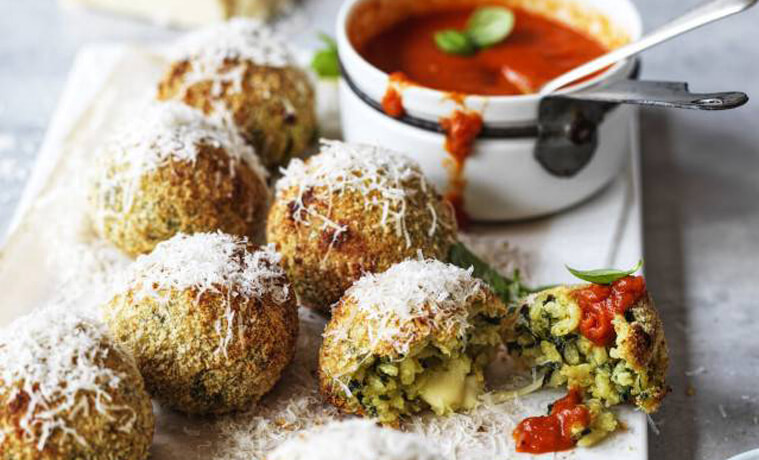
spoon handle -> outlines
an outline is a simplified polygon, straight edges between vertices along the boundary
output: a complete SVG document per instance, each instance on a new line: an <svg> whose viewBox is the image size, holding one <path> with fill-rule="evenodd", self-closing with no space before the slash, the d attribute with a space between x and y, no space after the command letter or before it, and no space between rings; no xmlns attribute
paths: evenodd
<svg viewBox="0 0 759 460"><path fill-rule="evenodd" d="M546 83L540 90L541 95L549 94L573 82L603 69L615 63L635 55L647 49L686 32L731 15L741 12L754 5L758 0L710 0L698 6L692 10L662 26L634 42L616 49L598 58L580 66Z"/></svg>
<svg viewBox="0 0 759 460"><path fill-rule="evenodd" d="M598 85L578 91L562 97L584 101L608 102L614 104L629 104L670 108L706 110L723 110L732 109L743 105L748 101L748 97L745 93L732 91L731 92L693 93L689 90L688 83L635 80L625 79L606 84ZM549 97L542 100L553 99Z"/></svg>

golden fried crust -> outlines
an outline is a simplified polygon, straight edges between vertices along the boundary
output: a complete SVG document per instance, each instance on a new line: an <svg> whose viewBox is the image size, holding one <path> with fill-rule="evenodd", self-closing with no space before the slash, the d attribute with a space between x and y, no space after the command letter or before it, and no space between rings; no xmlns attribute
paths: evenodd
<svg viewBox="0 0 759 460"><path fill-rule="evenodd" d="M648 294L631 309L634 319L626 328L618 322L614 323L618 337L616 343L621 357L626 360L633 369L639 372L647 371L649 378L650 393L645 397L635 398L634 403L647 412L655 412L670 389L666 384L666 376L669 358L668 349L664 332L663 324L651 296Z"/></svg>
<svg viewBox="0 0 759 460"><path fill-rule="evenodd" d="M317 137L317 122L315 110L315 95L307 75L300 69L293 67L278 67L258 66L246 61L228 59L219 74L242 71L242 90L238 91L230 81L221 83L221 91L214 91L214 82L209 80L187 83L186 78L192 71L193 62L185 60L174 63L159 84L157 95L159 100L179 100L208 114L216 113L219 106L231 115L242 136L255 148L264 165L272 172L277 172L280 166L285 166L291 158L304 156Z"/></svg>
<svg viewBox="0 0 759 460"><path fill-rule="evenodd" d="M164 404L186 413L219 414L248 408L272 388L294 356L298 327L297 305L291 293L284 303L277 303L267 295L262 299L245 299L240 295L230 295L227 288L219 287L219 292L200 293L193 289L158 293L167 300L160 301L150 297L137 300L133 291L118 295L107 305L107 322L117 340L133 353L151 394ZM235 321L230 329L227 317L234 317Z"/></svg>
<svg viewBox="0 0 759 460"><path fill-rule="evenodd" d="M321 197L321 191L307 191L302 197L303 202L313 213L300 212L300 216L295 216L298 191L296 187L281 192L269 212L267 227L267 241L276 245L283 258L283 265L302 304L327 313L349 287L365 273L378 273L401 261L418 256L420 251L427 258L445 260L456 237L456 225L450 205L430 189L416 194L407 200L405 221L410 245L403 234L398 233L393 223L382 225L382 207L366 207L366 201L373 199L353 190L333 194L331 204ZM324 220L317 215L327 216L331 221L345 227L345 231L337 233L334 228L324 225ZM428 205L434 206L437 222L433 220ZM434 223L435 233L429 236Z"/></svg>
<svg viewBox="0 0 759 460"><path fill-rule="evenodd" d="M345 414L352 414L364 417L366 414L362 407L355 399L347 398L344 390L333 377L344 366L353 366L356 360L355 349L346 341L337 341L327 333L349 319L349 309L357 307L354 300L349 297L341 299L332 312L332 316L325 330L325 337L320 349L318 373L320 392L324 401Z"/></svg>
<svg viewBox="0 0 759 460"><path fill-rule="evenodd" d="M354 415L362 417L366 417L367 415L362 406L356 403L355 399L350 399L346 398L342 388L338 385L321 370L322 364L322 358L320 355L320 367L318 374L320 385L320 393L324 402L331 405L337 409L342 413L348 415Z"/></svg>
<svg viewBox="0 0 759 460"><path fill-rule="evenodd" d="M50 460L73 459L134 460L146 460L152 442L155 424L155 419L150 398L146 391L143 379L132 361L120 351L116 350L105 341L100 345L108 350L101 365L124 377L115 388L110 386L114 382L99 382L102 390L110 396L110 401L100 401L110 407L123 407L119 410L112 409L107 416L96 410L94 394L87 391L81 392L77 399L81 402L78 413L62 414L67 426L73 429L87 444L81 444L72 436L57 430L52 434L41 451L36 448L42 437L41 430L37 430L33 440L24 440L19 425L20 418L26 414L29 400L27 394L22 392L11 400L7 397L14 393L9 388L21 386L21 382L12 383L0 382L0 432L7 433L0 443L0 456L5 460Z"/></svg>
<svg viewBox="0 0 759 460"><path fill-rule="evenodd" d="M266 213L270 197L268 189L261 176L241 160L230 166L230 159L222 149L200 144L197 159L193 162L171 160L156 170L148 173L140 180L132 196L131 208L124 210L125 196L131 187L128 183L110 183L117 173L122 158L115 158L108 165L103 177L95 181L90 195L91 209L99 233L129 255L134 256L150 252L159 243L169 239L178 233L190 234L220 230L229 234L248 237L255 241L261 240L264 232Z"/></svg>

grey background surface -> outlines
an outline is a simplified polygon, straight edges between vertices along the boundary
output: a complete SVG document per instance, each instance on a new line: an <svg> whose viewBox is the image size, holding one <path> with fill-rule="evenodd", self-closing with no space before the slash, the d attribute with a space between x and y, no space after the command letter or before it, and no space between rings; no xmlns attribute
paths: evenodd
<svg viewBox="0 0 759 460"><path fill-rule="evenodd" d="M759 278L759 23L759 9L731 18L648 52L644 58L643 78L689 81L694 90L743 90L757 98L739 110L719 113L643 110L642 119L645 251L649 283L664 317L671 350L671 381L673 392L655 418L661 434L651 433L650 456L654 459L722 459L759 445ZM111 15L59 9L54 0L0 0L0 235L7 227L78 48L87 43L106 40L153 41L173 37L175 32ZM649 29L697 3L692 0L636 0ZM323 12L335 11L340 0L304 0L306 11L319 11L321 15L305 14L309 29L331 30L334 17Z"/></svg>

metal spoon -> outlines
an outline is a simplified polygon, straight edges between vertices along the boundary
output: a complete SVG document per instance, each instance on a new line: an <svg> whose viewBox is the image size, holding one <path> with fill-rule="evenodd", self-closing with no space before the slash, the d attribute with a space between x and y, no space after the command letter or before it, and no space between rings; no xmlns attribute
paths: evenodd
<svg viewBox="0 0 759 460"><path fill-rule="evenodd" d="M544 95L549 94L579 79L586 77L611 65L684 33L725 17L744 11L755 4L758 0L712 0L706 2L646 35L637 41L616 49L600 57L578 67L550 81L541 87L539 94Z"/></svg>

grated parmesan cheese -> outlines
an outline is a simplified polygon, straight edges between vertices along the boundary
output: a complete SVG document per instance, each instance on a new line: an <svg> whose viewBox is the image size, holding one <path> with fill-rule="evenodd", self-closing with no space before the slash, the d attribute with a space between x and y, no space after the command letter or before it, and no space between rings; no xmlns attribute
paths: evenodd
<svg viewBox="0 0 759 460"><path fill-rule="evenodd" d="M222 121L207 116L201 111L181 103L173 101L152 103L132 122L116 133L106 144L104 149L118 152L123 158L123 163L129 164L135 174L140 176L163 166L169 160L192 162L198 157L200 144L223 149L233 163L243 162L263 177L267 178L267 173L252 147L235 131L222 125Z"/></svg>
<svg viewBox="0 0 759 460"><path fill-rule="evenodd" d="M172 53L174 59L180 62L191 62L189 71L185 76L184 86L185 90L195 84L206 81L211 81L213 85L212 93L219 95L226 86L236 92L241 92L243 87L242 83L246 70L246 63L257 66L281 68L296 65L294 55L283 39L270 28L260 21L242 18L234 18L226 22L212 25L189 35L179 42Z"/></svg>
<svg viewBox="0 0 759 460"><path fill-rule="evenodd" d="M151 298L161 303L167 303L172 292L194 290L198 300L207 292L224 295L224 316L218 319L215 328L221 339L218 351L225 353L235 336L244 333L242 321L237 325L233 304L238 297L262 299L267 296L279 305L288 301L289 285L285 282L286 276L280 265L281 257L271 244L251 252L247 239L218 232L191 235L179 234L169 240L159 243L152 253L139 257L129 270L124 286L120 287L119 292L131 291L136 301Z"/></svg>
<svg viewBox="0 0 759 460"><path fill-rule="evenodd" d="M472 276L472 269L467 270L435 260L408 260L393 266L382 274L367 274L354 284L346 293L349 302L354 301L356 307L348 310L348 317L338 324L346 326L332 328L324 333L342 339L347 338L348 328L358 320L366 321L370 342L364 346L371 351L381 344L390 344L398 354L406 354L416 335L407 333L417 320L423 320L434 328L457 337L465 344L467 333L471 326L469 319L469 304L472 299L485 295L485 284Z"/></svg>
<svg viewBox="0 0 759 460"><path fill-rule="evenodd" d="M132 122L116 133L97 153L98 166L95 179L99 185L99 192L105 201L113 189L125 188L122 194L121 213L127 213L131 209L143 177L172 161L194 163L202 146L221 149L229 156L230 175L234 175L235 168L241 161L252 169L264 182L268 175L254 151L235 130L228 128L223 119L207 117L200 111L178 102L154 103ZM96 223L102 225L108 211L102 209Z"/></svg>
<svg viewBox="0 0 759 460"><path fill-rule="evenodd" d="M297 223L308 225L311 218L322 222L322 228L334 229L333 242L347 229L330 219L329 215L319 214L304 197L308 194L316 195L317 200L332 203L332 198L348 191L357 191L364 199L364 207L382 209L382 216L379 225L386 230L395 231L397 235L405 238L407 247L411 247L411 239L407 229L406 214L408 199L417 193L425 193L432 188L416 162L404 155L376 146L322 140L321 152L307 161L293 159L286 169L282 170L283 177L277 182L277 198L281 198L286 191L293 188L297 190L294 208L292 214ZM432 215L429 237L434 235L440 225L433 205L426 208ZM411 186L415 181L419 186Z"/></svg>
<svg viewBox="0 0 759 460"><path fill-rule="evenodd" d="M111 394L128 376L103 366L110 353L121 353L111 346L107 346L107 335L102 326L84 317L69 312L67 307L55 305L37 311L14 322L0 333L0 396L4 401L27 400L26 408L18 423L18 429L25 442L36 443L37 450L42 451L52 436L58 432L70 437L83 446L87 446L87 440L71 426L70 419L75 418L81 410L86 414L91 408L84 396L88 396L94 410L110 418L127 419L118 429L126 433L131 431L136 415L131 407L113 405ZM128 360L127 356L122 354L121 359Z"/></svg>
<svg viewBox="0 0 759 460"><path fill-rule="evenodd" d="M228 21L211 25L188 35L180 41L173 54L176 59L192 59L206 62L210 64L221 66L226 59L236 59L247 60L258 65L276 67L284 67L294 63L294 58L284 40L262 21L246 18L234 18Z"/></svg>
<svg viewBox="0 0 759 460"><path fill-rule="evenodd" d="M341 422L334 422L311 432L302 433L283 444L269 456L268 460L330 460L339 459L364 460L443 460L443 456L434 445L418 435L402 432L387 428L380 428L373 422L366 420L350 420Z"/></svg>

